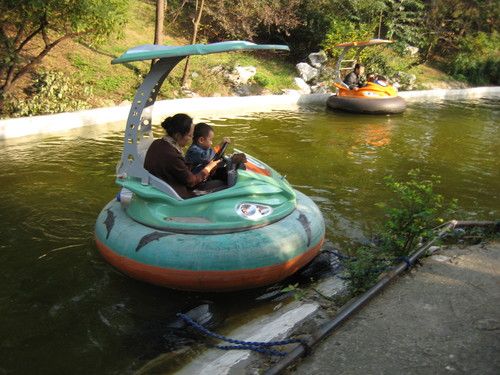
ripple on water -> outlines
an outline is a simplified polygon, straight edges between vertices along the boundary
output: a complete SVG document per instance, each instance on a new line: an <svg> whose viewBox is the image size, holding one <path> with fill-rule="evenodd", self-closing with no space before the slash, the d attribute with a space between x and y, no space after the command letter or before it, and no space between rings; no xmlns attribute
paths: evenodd
<svg viewBox="0 0 500 375"><path fill-rule="evenodd" d="M8 345L9 357L1 366L9 372L28 373L35 367L42 373L131 373L156 355L175 349L179 344L192 345L192 339L165 328L178 311L185 311L210 299L221 312L221 316L236 315L256 306L251 292L219 296L176 292L147 285L130 279L117 272L100 257L93 242L94 219L105 204L118 191L113 177L124 139L118 128L94 128L85 131L0 144L4 158L0 175L0 254L2 281L0 292L1 337L8 337L2 343L2 350ZM382 212L374 203L391 201L391 196L384 184L384 176L390 174L399 179L405 178L409 169L419 167L426 176L434 174L442 176L439 192L450 198L457 198L464 214L478 219L497 217L500 185L498 118L499 100L411 103L402 116L361 116L327 111L322 107L309 107L296 111L284 111L208 120L216 128L216 142L226 135L232 138L232 144L261 159L287 177L294 187L308 195L318 204L324 216L327 230L327 245L348 249L355 244L368 242L371 230L380 220ZM154 133L158 136L164 132L156 125ZM53 352L58 354L57 366L53 359Z"/></svg>

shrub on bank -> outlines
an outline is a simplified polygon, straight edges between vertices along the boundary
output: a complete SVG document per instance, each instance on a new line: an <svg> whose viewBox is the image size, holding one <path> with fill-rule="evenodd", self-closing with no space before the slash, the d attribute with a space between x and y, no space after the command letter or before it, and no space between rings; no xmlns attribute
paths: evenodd
<svg viewBox="0 0 500 375"><path fill-rule="evenodd" d="M458 79L466 81L475 84L500 84L500 53L499 49L500 41L500 35L497 31L491 34L480 32L478 34L466 37L461 40L458 51L455 56L450 62L448 66L449 72Z"/></svg>
<svg viewBox="0 0 500 375"><path fill-rule="evenodd" d="M86 86L82 89L73 78L68 77L61 72L53 71L47 71L45 72L35 73L32 85L27 90L28 98L22 99L11 97L7 97L5 101L4 110L10 117L19 117L58 113L64 112L81 110L91 108L86 99L91 98L92 92L91 88Z"/></svg>
<svg viewBox="0 0 500 375"><path fill-rule="evenodd" d="M397 181L391 175L385 178L386 184L394 194L394 199L389 205L379 204L385 210L386 216L384 223L377 234L374 246L362 246L355 250L356 256L348 260L344 263L351 292L358 293L365 291L374 285L381 273L396 262L400 262L402 258L407 256L412 252L419 242L429 240L433 234L433 228L445 222L445 217L450 217L456 208L456 200L446 204L443 196L435 191L435 187L440 181L438 177L423 178L419 169L409 171L407 181Z"/></svg>

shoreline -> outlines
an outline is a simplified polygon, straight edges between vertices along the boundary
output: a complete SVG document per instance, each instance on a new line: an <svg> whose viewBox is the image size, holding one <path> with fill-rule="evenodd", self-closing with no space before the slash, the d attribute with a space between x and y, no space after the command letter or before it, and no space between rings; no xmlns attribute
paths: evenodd
<svg viewBox="0 0 500 375"><path fill-rule="evenodd" d="M171 112L174 107L176 112L187 112L194 116L232 115L295 109L304 105L325 105L330 94L311 94L303 95L298 94L233 97L208 97L162 100L155 103L154 107L153 122L157 122ZM42 135L55 133L88 126L102 125L126 120L130 109L130 105L99 108L74 112L0 120L0 141L34 135ZM459 89L438 89L400 92L400 96L410 102L423 101L430 99L446 100L463 99L474 99L482 97L500 97L500 86Z"/></svg>

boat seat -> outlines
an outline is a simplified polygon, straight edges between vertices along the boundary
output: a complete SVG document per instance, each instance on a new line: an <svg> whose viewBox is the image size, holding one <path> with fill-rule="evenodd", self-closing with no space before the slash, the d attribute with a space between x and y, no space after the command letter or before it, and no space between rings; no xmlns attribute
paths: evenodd
<svg viewBox="0 0 500 375"><path fill-rule="evenodd" d="M148 150L155 138L151 137L143 137L137 144L137 152L142 164L144 163L145 157Z"/></svg>

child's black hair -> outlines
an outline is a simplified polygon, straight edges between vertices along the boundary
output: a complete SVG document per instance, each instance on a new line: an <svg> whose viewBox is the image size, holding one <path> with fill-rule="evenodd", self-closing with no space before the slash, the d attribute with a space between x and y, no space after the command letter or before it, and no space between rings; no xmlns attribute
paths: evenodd
<svg viewBox="0 0 500 375"><path fill-rule="evenodd" d="M213 128L209 125L205 123L199 123L195 125L193 137L193 143L197 143L199 138L202 137L208 137L210 131L213 131Z"/></svg>

